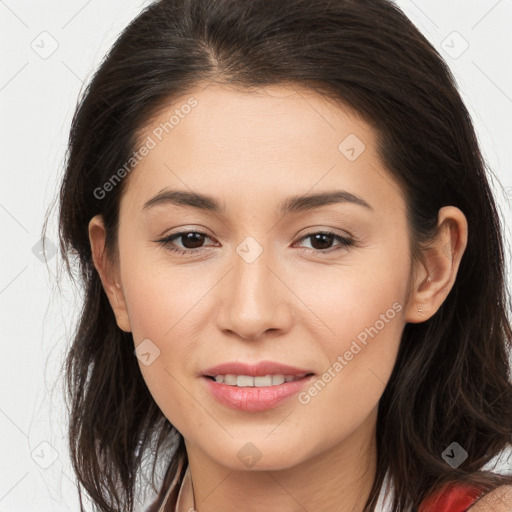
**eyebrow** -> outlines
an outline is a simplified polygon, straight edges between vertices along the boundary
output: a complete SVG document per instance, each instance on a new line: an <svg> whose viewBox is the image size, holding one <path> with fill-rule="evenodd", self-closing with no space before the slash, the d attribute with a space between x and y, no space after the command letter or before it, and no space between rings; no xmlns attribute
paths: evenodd
<svg viewBox="0 0 512 512"><path fill-rule="evenodd" d="M362 206L373 211L373 208L363 199L349 192L341 190L335 190L331 191L313 194L291 196L284 201L280 206L279 211L281 215L309 210L332 204L348 203ZM164 189L144 204L142 210L148 209L155 206L167 204L191 207L219 214L225 213L226 209L225 205L214 197L200 193L182 190Z"/></svg>

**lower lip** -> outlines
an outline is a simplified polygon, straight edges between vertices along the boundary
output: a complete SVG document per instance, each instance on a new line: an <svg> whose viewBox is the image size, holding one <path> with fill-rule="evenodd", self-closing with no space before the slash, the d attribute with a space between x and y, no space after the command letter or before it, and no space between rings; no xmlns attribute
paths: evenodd
<svg viewBox="0 0 512 512"><path fill-rule="evenodd" d="M216 399L223 404L236 409L251 412L257 412L267 410L278 406L286 400L296 394L308 383L313 379L314 374L295 381L273 386L253 387L241 387L228 385L219 383L207 377L203 377L209 390Z"/></svg>

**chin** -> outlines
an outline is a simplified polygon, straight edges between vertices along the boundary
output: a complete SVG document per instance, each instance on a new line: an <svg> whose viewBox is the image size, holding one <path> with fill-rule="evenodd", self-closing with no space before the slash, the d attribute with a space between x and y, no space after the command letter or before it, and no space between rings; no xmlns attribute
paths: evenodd
<svg viewBox="0 0 512 512"><path fill-rule="evenodd" d="M246 442L236 443L235 456L233 457L233 450L216 454L214 458L217 463L233 471L277 471L286 470L296 466L304 462L305 458L304 451L297 446L290 446L287 450L277 449L274 445L270 446L262 441L251 442Z"/></svg>

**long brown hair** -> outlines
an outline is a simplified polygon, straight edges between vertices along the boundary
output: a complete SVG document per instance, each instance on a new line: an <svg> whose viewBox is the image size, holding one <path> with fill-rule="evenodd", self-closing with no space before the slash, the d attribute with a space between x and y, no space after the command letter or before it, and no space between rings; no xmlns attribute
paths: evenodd
<svg viewBox="0 0 512 512"><path fill-rule="evenodd" d="M400 512L415 508L429 494L450 482L468 482L489 490L502 483L512 483L512 477L481 470L484 465L510 445L512 430L512 387L508 353L512 347L509 299L505 290L502 228L470 116L457 90L451 72L438 53L399 8L388 0L160 0L147 7L122 33L82 95L72 122L65 172L60 193L60 245L68 271L73 274L71 258L75 258L85 295L82 312L66 362L66 375L71 406L69 436L73 466L80 484L87 493L101 512L133 511L136 481L145 455L153 456L152 484L155 489L155 461L165 459L166 469L160 492L149 510L157 510L185 452L183 438L159 410L145 384L136 360L131 334L120 331L92 260L87 228L90 218L101 213L106 224L108 253L115 255L119 202L128 176L104 195L97 192L129 159L137 145L137 135L159 110L200 83L214 80L243 88L279 84L301 85L353 108L376 130L381 161L401 184L407 201L413 259L420 256L422 247L435 235L438 210L447 204L460 208L468 220L469 238L455 284L437 313L426 322L406 325L393 372L380 401L377 428L378 458L377 476L364 511L373 511L386 471L393 481L395 497L392 510ZM457 468L450 467L440 455L454 441L467 451L468 458ZM175 438L172 453L166 442Z"/></svg>

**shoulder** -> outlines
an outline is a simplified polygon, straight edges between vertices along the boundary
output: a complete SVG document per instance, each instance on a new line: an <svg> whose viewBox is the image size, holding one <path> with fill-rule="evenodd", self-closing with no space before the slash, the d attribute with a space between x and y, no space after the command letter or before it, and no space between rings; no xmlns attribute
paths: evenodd
<svg viewBox="0 0 512 512"><path fill-rule="evenodd" d="M487 493L468 509L468 512L508 512L512 511L512 485L503 485Z"/></svg>

